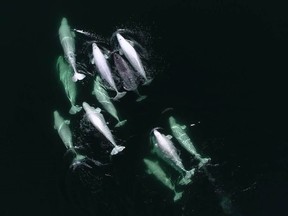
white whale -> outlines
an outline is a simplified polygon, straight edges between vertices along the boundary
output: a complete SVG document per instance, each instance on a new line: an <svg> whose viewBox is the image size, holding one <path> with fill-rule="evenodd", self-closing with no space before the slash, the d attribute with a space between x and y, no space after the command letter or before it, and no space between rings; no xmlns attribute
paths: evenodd
<svg viewBox="0 0 288 216"><path fill-rule="evenodd" d="M85 75L78 72L76 68L75 46L75 41L74 39L75 35L73 31L71 31L70 27L66 18L62 18L61 24L59 28L59 36L60 42L62 46L65 56L65 57L69 64L72 68L74 72L74 77L73 75L72 79L75 83L77 80L81 80L85 78Z"/></svg>
<svg viewBox="0 0 288 216"><path fill-rule="evenodd" d="M165 161L175 169L180 172L183 176L182 181L181 179L180 184L187 184L191 182L191 178L194 174L195 170L194 168L188 171L183 167L182 161L177 152L177 150L174 145L170 139L173 137L169 136L165 136L165 135L160 133L157 129L153 129L152 131L154 136L152 140L154 147L155 152Z"/></svg>
<svg viewBox="0 0 288 216"><path fill-rule="evenodd" d="M142 159L147 167L147 168L146 172L149 174L153 174L160 182L174 192L174 196L173 200L175 201L179 200L182 196L183 192L177 192L174 185L172 184L171 179L168 178L165 172L161 167L157 161L155 162L146 158Z"/></svg>
<svg viewBox="0 0 288 216"><path fill-rule="evenodd" d="M182 126L176 122L175 118L171 116L169 118L169 124L173 135L178 141L182 146L184 148L199 161L198 169L199 168L200 168L210 161L212 159L208 158L203 158L196 150L191 140L188 136L184 130L185 130L186 126Z"/></svg>
<svg viewBox="0 0 288 216"><path fill-rule="evenodd" d="M144 85L150 84L151 80L148 80L148 79L142 63L139 56L134 48L120 33L116 33L116 36L122 52L133 67L139 74L139 75L143 77L145 81Z"/></svg>
<svg viewBox="0 0 288 216"><path fill-rule="evenodd" d="M110 142L114 147L111 152L110 154L113 155L115 155L125 149L125 147L123 146L118 146L116 143L110 130L106 124L105 120L103 116L100 112L101 112L101 109L100 108L96 108L96 109L85 102L84 101L82 105L87 115L87 117L91 123L95 126L96 129L106 137L106 139L110 141Z"/></svg>
<svg viewBox="0 0 288 216"><path fill-rule="evenodd" d="M120 92L118 91L112 75L112 73L107 61L104 55L96 43L94 43L92 44L92 48L93 56L92 63L94 63L100 75L103 80L107 81L111 88L112 87L115 92L116 90L116 95L113 99L113 100L117 100L123 97L126 93L127 92Z"/></svg>
<svg viewBox="0 0 288 216"><path fill-rule="evenodd" d="M101 103L105 110L119 122L115 125L115 127L119 127L124 125L127 121L128 120L122 120L121 122L118 116L118 113L115 107L111 101L109 96L101 82L101 78L98 76L97 76L95 81L94 82L94 86L92 94L96 96L97 100Z"/></svg>
<svg viewBox="0 0 288 216"><path fill-rule="evenodd" d="M72 135L71 131L69 127L70 121L68 120L64 120L64 118L60 115L58 111L54 111L53 113L54 117L54 129L57 130L58 133L66 148L69 149L73 148Z"/></svg>
<svg viewBox="0 0 288 216"><path fill-rule="evenodd" d="M73 72L71 68L66 62L62 56L59 56L57 61L57 65L56 65L59 72L60 79L64 87L65 91L66 94L71 104L71 107L69 111L70 114L75 114L81 110L83 108L77 105L76 104L76 98L77 94L76 83L72 81L71 76L72 78Z"/></svg>

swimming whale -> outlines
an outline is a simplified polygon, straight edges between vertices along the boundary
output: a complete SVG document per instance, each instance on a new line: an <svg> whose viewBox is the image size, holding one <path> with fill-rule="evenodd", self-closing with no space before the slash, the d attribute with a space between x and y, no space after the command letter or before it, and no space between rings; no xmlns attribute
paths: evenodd
<svg viewBox="0 0 288 216"><path fill-rule="evenodd" d="M126 91L134 91L138 96L139 97L135 100L138 102L143 100L148 96L142 95L140 95L140 94L137 88L138 88L138 81L134 71L132 70L126 62L120 55L115 52L114 54L113 52L113 58L116 69L118 73L121 78L122 83L123 87Z"/></svg>
<svg viewBox="0 0 288 216"><path fill-rule="evenodd" d="M154 147L153 152L154 150L159 157L160 157L175 169L180 173L184 176L183 177L179 183L182 184L187 184L191 182L191 178L194 174L195 170L195 168L192 169L188 171L184 167L181 159L177 152L177 150L174 145L170 139L173 137L169 136L166 136L158 131L155 127L152 131L152 143Z"/></svg>
<svg viewBox="0 0 288 216"><path fill-rule="evenodd" d="M140 76L144 78L145 82L144 85L147 85L152 81L147 78L146 73L144 69L143 65L139 56L134 48L120 33L116 33L116 36L122 52L133 67L139 74Z"/></svg>
<svg viewBox="0 0 288 216"><path fill-rule="evenodd" d="M175 201L179 200L182 196L183 192L177 192L174 185L172 183L171 179L168 178L166 174L157 161L155 162L146 158L142 159L147 167L147 168L146 172L149 174L153 174L160 182L174 192L174 196L173 200Z"/></svg>
<svg viewBox="0 0 288 216"><path fill-rule="evenodd" d="M113 155L115 155L125 149L125 148L126 147L117 145L110 130L106 124L105 120L102 114L101 115L101 110L100 108L96 108L96 109L88 104L87 102L83 102L82 106L86 113L89 120L95 127L99 132L103 134L106 138L114 147L111 152L110 154Z"/></svg>
<svg viewBox="0 0 288 216"><path fill-rule="evenodd" d="M66 62L62 56L59 56L57 61L57 65L56 65L59 72L60 79L64 87L65 91L66 94L71 104L71 107L69 111L70 114L75 114L81 110L83 108L80 106L76 105L76 101L77 91L75 82L73 82L71 78L73 74L72 75L73 72L71 68Z"/></svg>
<svg viewBox="0 0 288 216"><path fill-rule="evenodd" d="M101 78L98 76L96 76L96 78L94 82L94 85L92 94L96 96L97 100L101 103L105 110L119 122L115 125L115 127L119 127L124 125L127 121L128 120L124 120L120 121L118 115L118 113L115 107L111 101L109 96L101 82Z"/></svg>
<svg viewBox="0 0 288 216"><path fill-rule="evenodd" d="M178 141L182 146L184 148L199 161L198 169L199 168L200 168L210 161L212 159L208 158L203 158L196 150L191 140L188 136L185 131L186 126L182 126L176 122L175 118L171 116L169 118L169 124L173 135Z"/></svg>
<svg viewBox="0 0 288 216"><path fill-rule="evenodd" d="M74 39L75 35L73 31L71 31L71 29L66 18L64 16L61 21L61 24L59 28L59 36L60 42L62 46L64 53L65 57L69 64L72 68L74 72L72 79L75 83L77 80L81 80L85 78L85 75L78 72L76 68L75 46L75 41Z"/></svg>
<svg viewBox="0 0 288 216"><path fill-rule="evenodd" d="M114 80L112 74L110 67L104 55L96 43L93 43L92 46L92 50L93 56L92 63L95 64L96 67L102 79L106 81L115 92L116 90L116 95L113 99L113 100L117 100L123 97L126 93L127 92L119 92L117 88Z"/></svg>

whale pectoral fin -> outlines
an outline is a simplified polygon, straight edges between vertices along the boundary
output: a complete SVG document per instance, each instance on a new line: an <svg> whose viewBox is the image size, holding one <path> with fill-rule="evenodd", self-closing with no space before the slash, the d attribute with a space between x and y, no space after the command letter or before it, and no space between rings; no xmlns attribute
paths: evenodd
<svg viewBox="0 0 288 216"><path fill-rule="evenodd" d="M100 113L101 112L101 108L97 107L96 109L93 110L97 113Z"/></svg>
<svg viewBox="0 0 288 216"><path fill-rule="evenodd" d="M126 40L130 45L134 47L135 43L131 40L126 39Z"/></svg>
<svg viewBox="0 0 288 216"><path fill-rule="evenodd" d="M91 107L91 108L94 114L95 113L100 113L101 111L101 110L98 106L97 108Z"/></svg>
<svg viewBox="0 0 288 216"><path fill-rule="evenodd" d="M120 55L123 55L124 54L122 50L123 49L119 49L118 51Z"/></svg>
<svg viewBox="0 0 288 216"><path fill-rule="evenodd" d="M151 175L152 173L148 168L146 171L147 174Z"/></svg>
<svg viewBox="0 0 288 216"><path fill-rule="evenodd" d="M171 135L167 135L165 136L169 139L172 139L172 136Z"/></svg>
<svg viewBox="0 0 288 216"><path fill-rule="evenodd" d="M95 62L94 58L91 58L91 64L95 64Z"/></svg>
<svg viewBox="0 0 288 216"><path fill-rule="evenodd" d="M73 115L79 112L80 110L81 112L82 107L77 105L72 105L69 111L70 112L68 113Z"/></svg>
<svg viewBox="0 0 288 216"><path fill-rule="evenodd" d="M184 131L186 129L186 125L182 125L181 127Z"/></svg>

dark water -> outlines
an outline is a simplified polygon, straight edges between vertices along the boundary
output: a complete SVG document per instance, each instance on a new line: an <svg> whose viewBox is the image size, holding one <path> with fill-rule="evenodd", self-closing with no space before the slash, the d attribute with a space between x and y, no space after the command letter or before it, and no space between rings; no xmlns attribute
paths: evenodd
<svg viewBox="0 0 288 216"><path fill-rule="evenodd" d="M48 2L3 3L1 25L2 94L1 147L0 215L160 215L241 215L246 216L287 215L288 184L287 135L288 110L287 99L287 76L288 20L285 3L256 1L174 1L164 2L156 1L130 2L126 1L104 2L90 1ZM80 166L72 172L67 167L69 163L69 153L64 156L65 148L54 129L52 112L56 109L64 113L70 109L55 70L56 57L62 52L58 37L58 26L63 15L67 17L73 26L93 31L107 37L118 27L136 28L150 34L148 49L154 52L150 65L155 71L155 77L151 85L139 89L149 97L139 105L131 95L117 103L120 115L128 119L127 127L114 132L127 149L103 168L95 167L91 170ZM199 151L212 159L212 164L219 165L206 167L217 181L216 189L202 172L197 173L192 184L187 187L181 201L177 203L172 202L173 194L158 182L145 174L142 159L149 154L149 133L152 128L158 126L166 127L165 118L161 113L166 107L174 107L173 114L185 124L197 123L188 130ZM106 162L110 159L104 156L98 148L84 145L84 152ZM74 117L75 133L80 132L77 128L82 116ZM222 203L232 210L225 213L219 204L222 196ZM183 152L185 166L194 164Z"/></svg>

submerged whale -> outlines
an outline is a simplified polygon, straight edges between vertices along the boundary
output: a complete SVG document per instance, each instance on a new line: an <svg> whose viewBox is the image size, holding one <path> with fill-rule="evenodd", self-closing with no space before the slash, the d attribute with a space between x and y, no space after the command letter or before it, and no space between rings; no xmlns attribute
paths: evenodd
<svg viewBox="0 0 288 216"><path fill-rule="evenodd" d="M199 161L199 165L197 166L200 168L210 161L210 158L203 158L196 150L191 140L188 136L184 130L185 130L186 126L182 126L176 122L175 118L171 116L169 118L169 124L173 135L178 141L182 146L184 148Z"/></svg>
<svg viewBox="0 0 288 216"><path fill-rule="evenodd" d="M119 122L115 125L115 127L119 127L124 125L127 121L128 120L122 120L121 122L118 116L118 113L115 107L111 101L109 96L101 82L101 78L98 76L97 76L94 82L94 86L92 94L96 96L97 100L101 103L105 110Z"/></svg>
<svg viewBox="0 0 288 216"><path fill-rule="evenodd" d="M75 104L76 102L76 97L77 93L75 81L74 83L71 78L73 74L72 75L73 72L71 68L66 62L62 56L59 56L57 61L57 65L56 65L59 72L60 79L63 85L67 96L71 104L71 107L69 111L70 114L75 114L81 110L82 108L82 107Z"/></svg>
<svg viewBox="0 0 288 216"><path fill-rule="evenodd" d="M173 200L175 201L179 200L182 196L183 192L177 192L174 185L172 183L171 179L168 178L165 172L161 167L157 161L155 162L146 158L142 159L147 167L147 171L145 171L149 174L152 174L164 185L174 192L174 196Z"/></svg>
<svg viewBox="0 0 288 216"><path fill-rule="evenodd" d="M132 70L126 62L119 54L115 53L113 53L113 58L116 69L118 73L121 78L122 83L123 87L126 91L133 91L138 95L137 102L144 100L147 96L143 95L140 95L140 94L137 88L138 88L138 81L134 71Z"/></svg>

